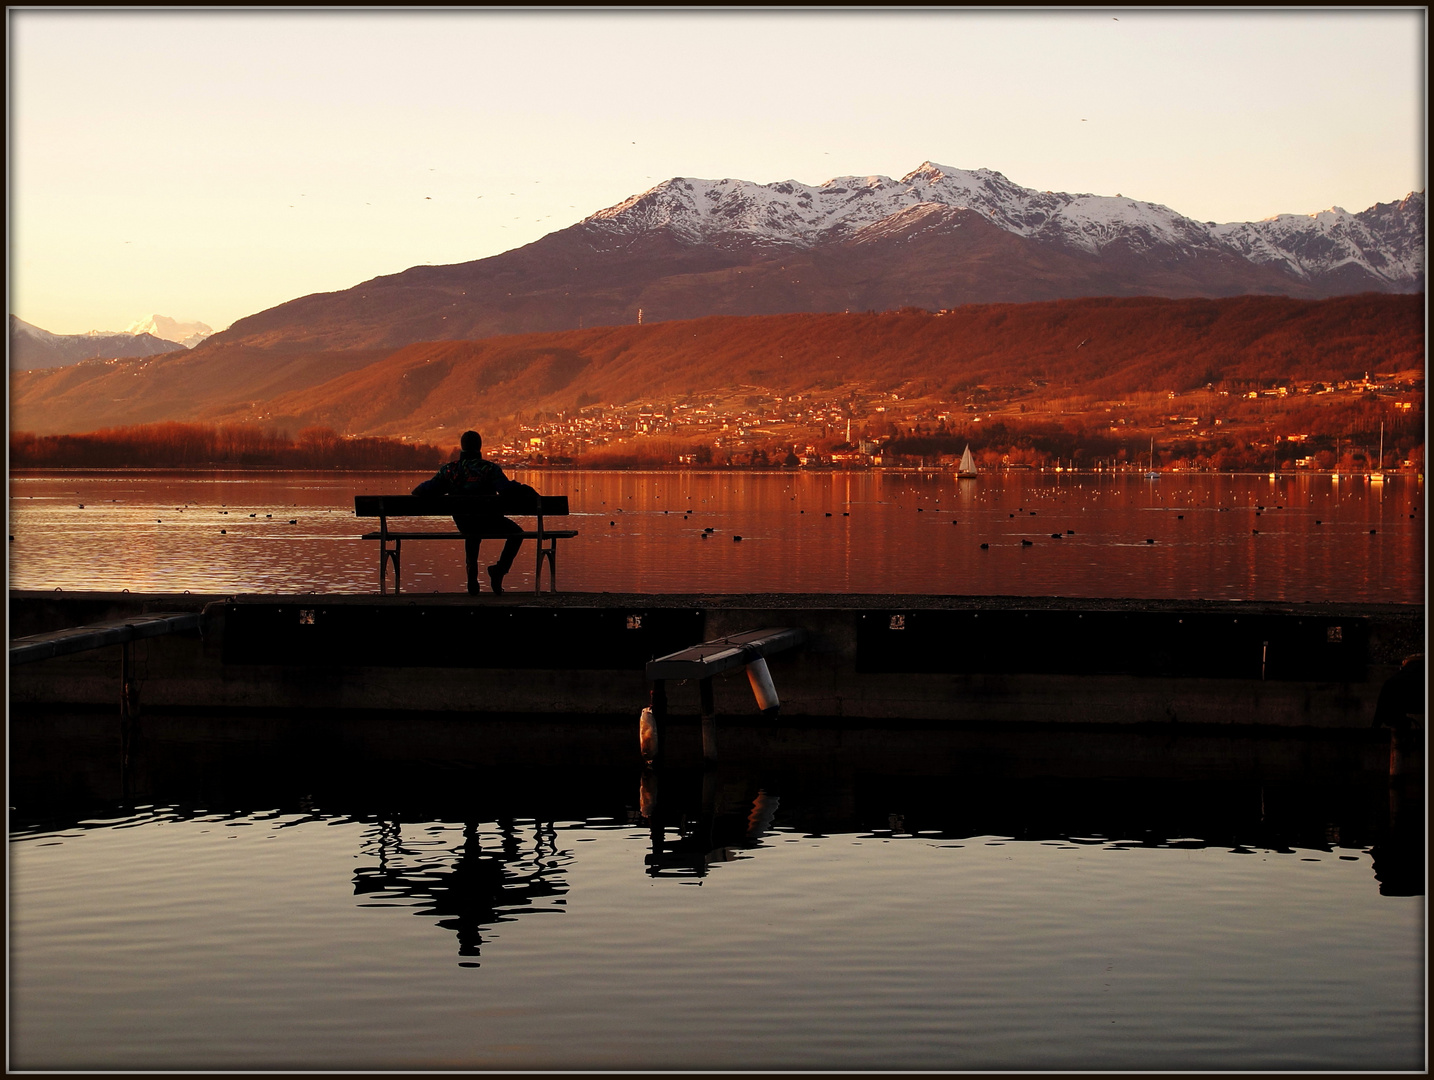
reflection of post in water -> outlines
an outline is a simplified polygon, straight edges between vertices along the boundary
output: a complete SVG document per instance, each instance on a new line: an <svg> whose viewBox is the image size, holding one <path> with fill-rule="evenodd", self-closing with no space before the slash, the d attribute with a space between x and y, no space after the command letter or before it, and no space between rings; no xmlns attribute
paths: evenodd
<svg viewBox="0 0 1434 1080"><path fill-rule="evenodd" d="M1371 851L1374 872L1382 895L1401 896L1424 896L1424 862L1425 854L1422 731L1392 733L1388 815Z"/></svg>
<svg viewBox="0 0 1434 1080"><path fill-rule="evenodd" d="M478 957L485 925L510 920L522 910L554 910L532 906L536 900L561 895L568 889L556 864L556 831L552 823L535 823L533 850L525 860L518 834L510 818L498 822L502 840L496 852L484 851L477 822L465 823L462 844L450 851L436 851L420 846L421 841L404 844L399 820L381 820L365 840L364 850L375 857L376 864L357 868L354 878L354 895L389 901L402 900L415 901L413 914L440 916L436 924L457 934L460 957ZM525 863L532 868L525 873L516 868ZM395 906L377 902L369 906Z"/></svg>
<svg viewBox="0 0 1434 1080"><path fill-rule="evenodd" d="M134 642L126 641L121 646L120 695L120 759L121 789L124 797L130 796L130 770L132 750L138 733L139 715L139 693L140 681L134 655Z"/></svg>
<svg viewBox="0 0 1434 1080"><path fill-rule="evenodd" d="M753 802L752 809L748 816L745 839L755 843L769 830L780 803L779 797L768 793L764 789L759 791Z"/></svg>
<svg viewBox="0 0 1434 1080"><path fill-rule="evenodd" d="M645 768L640 783L640 806L649 823L651 850L645 860L648 876L704 877L712 863L730 861L736 857L735 849L758 847L778 808L780 798L762 789L749 804L745 782L728 777L710 766L702 771L700 800L695 808L683 808L674 792L679 777L670 774L663 777L659 796L659 771ZM671 829L676 829L677 837L668 838Z"/></svg>
<svg viewBox="0 0 1434 1080"><path fill-rule="evenodd" d="M1382 688L1377 704L1374 724L1388 730L1390 743L1388 816L1371 853L1381 895L1414 896L1424 894L1424 734L1425 692L1422 654L1407 658L1399 670Z"/></svg>

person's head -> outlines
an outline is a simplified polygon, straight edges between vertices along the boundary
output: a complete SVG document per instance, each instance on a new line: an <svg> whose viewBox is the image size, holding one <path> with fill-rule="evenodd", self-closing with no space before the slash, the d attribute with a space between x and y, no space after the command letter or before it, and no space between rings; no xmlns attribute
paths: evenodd
<svg viewBox="0 0 1434 1080"><path fill-rule="evenodd" d="M475 431L470 430L463 433L460 440L460 450L462 456L471 456L476 457L481 456L482 446L481 436Z"/></svg>

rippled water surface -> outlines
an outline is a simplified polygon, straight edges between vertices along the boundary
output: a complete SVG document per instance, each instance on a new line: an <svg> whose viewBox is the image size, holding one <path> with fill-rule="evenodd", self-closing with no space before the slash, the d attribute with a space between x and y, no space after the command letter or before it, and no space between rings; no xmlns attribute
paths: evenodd
<svg viewBox="0 0 1434 1080"><path fill-rule="evenodd" d="M439 724L451 743L444 764L404 758L403 748L438 735L392 729L382 753L355 759L325 733L312 744L164 743L155 724L123 776L95 726L90 753L73 753L82 721L24 723L10 847L10 1063L17 1068L226 1069L1416 1069L1423 1066L1423 908L1418 836L1396 843L1391 796L1376 753L1344 740L1051 735L963 737L906 733L883 755L840 750L853 733L771 731L762 753L709 770L646 772L627 764L635 731L579 730L590 764L558 767L539 739L519 753L513 732ZM1402 819L1416 829L1423 809L1406 802Z"/></svg>
<svg viewBox="0 0 1434 1080"><path fill-rule="evenodd" d="M1424 1067L1424 819L1420 783L1391 785L1388 747L1374 731L1255 734L1258 716L1230 718L1246 735L1075 731L1015 723L993 730L830 722L742 727L713 770L680 757L651 772L636 762L636 717L507 722L474 716L142 712L125 757L112 713L10 710L9 1065L23 1069L214 1069L1417 1070ZM544 492L569 494L579 535L560 554L559 584L571 591L884 592L1421 602L1424 584L1422 483L1252 477L1011 475L961 485L948 474L544 473L518 474ZM353 494L409 491L419 475L107 474L11 478L10 573L16 589L372 592L378 554L352 513ZM403 553L407 590L460 590L459 546L413 543Z"/></svg>
<svg viewBox="0 0 1434 1080"><path fill-rule="evenodd" d="M1382 482L1326 476L1104 475L1012 473L963 482L944 472L513 472L545 493L568 494L579 538L560 545L558 586L569 591L654 592L843 592L1419 602L1424 590L1423 482L1412 476ZM377 523L352 516L354 494L405 493L424 477L414 474L109 474L12 477L10 581L15 588L222 592L365 592L377 589L377 544L357 539ZM412 592L462 591L461 549L451 542L408 542L403 551L404 588ZM530 545L520 554L510 586L531 584ZM488 542L485 558L497 559L498 543Z"/></svg>

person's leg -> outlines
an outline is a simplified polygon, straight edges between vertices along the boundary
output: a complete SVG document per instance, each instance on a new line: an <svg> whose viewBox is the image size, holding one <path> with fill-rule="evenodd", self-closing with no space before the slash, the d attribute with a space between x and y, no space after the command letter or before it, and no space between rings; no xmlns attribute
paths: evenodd
<svg viewBox="0 0 1434 1080"><path fill-rule="evenodd" d="M494 592L502 592L502 579L509 571L519 552L522 542L522 536L511 536L506 540L498 562L486 569ZM492 524L494 531L519 534L523 531L521 526L507 518L502 518Z"/></svg>
<svg viewBox="0 0 1434 1080"><path fill-rule="evenodd" d="M521 535L514 535L506 539L497 565L501 574L507 574L518 554L523 542ZM498 527L499 531L511 534L521 534L523 530L521 526L509 519L503 517Z"/></svg>
<svg viewBox="0 0 1434 1080"><path fill-rule="evenodd" d="M467 582L467 590L469 594L477 594L479 590L478 563L481 540L476 538L465 538L464 557ZM481 531L470 518L455 516L454 521L460 532Z"/></svg>
<svg viewBox="0 0 1434 1080"><path fill-rule="evenodd" d="M476 594L480 591L479 586L478 569L479 555L481 540L469 538L465 540L464 550L465 554L465 566L467 582L467 589L470 594Z"/></svg>

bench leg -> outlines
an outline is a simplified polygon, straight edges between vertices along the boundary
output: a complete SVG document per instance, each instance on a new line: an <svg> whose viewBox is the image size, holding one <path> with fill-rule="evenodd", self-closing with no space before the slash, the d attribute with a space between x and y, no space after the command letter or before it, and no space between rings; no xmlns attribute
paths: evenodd
<svg viewBox="0 0 1434 1080"><path fill-rule="evenodd" d="M400 592L400 553L401 541L394 541L394 546L391 550L386 546L386 542L381 540L380 545L379 585L381 595L386 594L386 571L388 562L392 560L394 574L395 596Z"/></svg>
<svg viewBox="0 0 1434 1080"><path fill-rule="evenodd" d="M545 547L543 539L537 540L537 557L534 584L535 593L541 593L541 581L544 559L548 561L549 572L550 592L556 592L555 574L555 555L557 542L556 538L550 538Z"/></svg>

